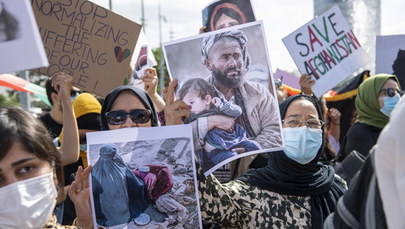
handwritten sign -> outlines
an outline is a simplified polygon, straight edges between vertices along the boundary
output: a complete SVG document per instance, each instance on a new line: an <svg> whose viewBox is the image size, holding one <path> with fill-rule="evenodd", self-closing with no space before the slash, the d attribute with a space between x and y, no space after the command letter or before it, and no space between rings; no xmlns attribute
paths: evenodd
<svg viewBox="0 0 405 229"><path fill-rule="evenodd" d="M316 81L313 90L316 95L320 96L337 84L349 76L369 61L369 57L361 46L361 44L347 23L338 6L334 6L323 14L309 22L284 38L283 41L294 60L299 70L302 74L306 73L312 76Z"/></svg>
<svg viewBox="0 0 405 229"><path fill-rule="evenodd" d="M104 96L114 88L123 84L125 78L128 73L128 68L131 57L141 29L140 25L110 11L89 1L81 0L60 1L38 0L31 0L33 10L39 26L39 30L50 65L48 68L42 68L37 70L38 72L49 76L61 70L74 77L74 85L82 89L99 95Z"/></svg>

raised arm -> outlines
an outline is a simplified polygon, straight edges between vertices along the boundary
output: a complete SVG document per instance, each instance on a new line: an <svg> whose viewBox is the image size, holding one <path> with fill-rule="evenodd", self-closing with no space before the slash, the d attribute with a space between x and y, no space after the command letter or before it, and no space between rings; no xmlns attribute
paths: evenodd
<svg viewBox="0 0 405 229"><path fill-rule="evenodd" d="M155 68L145 68L145 73L142 79L144 83L144 88L147 93L152 100L154 105L157 112L159 112L163 111L165 106L165 102L162 98L157 92L157 87L159 80L157 76L157 73Z"/></svg>
<svg viewBox="0 0 405 229"><path fill-rule="evenodd" d="M62 107L63 115L63 126L62 133L64 139L59 149L62 157L62 164L65 165L70 164L76 162L79 158L79 145L79 135L78 128L72 104L70 97L72 86L73 77L62 72L58 72L51 77L52 85L58 93Z"/></svg>

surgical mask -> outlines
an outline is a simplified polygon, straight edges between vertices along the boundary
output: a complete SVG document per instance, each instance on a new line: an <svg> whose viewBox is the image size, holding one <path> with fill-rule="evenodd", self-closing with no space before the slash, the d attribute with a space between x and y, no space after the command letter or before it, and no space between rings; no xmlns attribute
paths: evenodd
<svg viewBox="0 0 405 229"><path fill-rule="evenodd" d="M293 128L283 128L283 131L285 143L285 147L284 151L287 156L291 159L301 164L305 164L313 160L316 156L323 142L322 131L321 129L308 128L306 125L301 127Z"/></svg>
<svg viewBox="0 0 405 229"><path fill-rule="evenodd" d="M5 229L17 228L34 229L42 228L47 222L51 216L56 203L57 193L53 178L53 172L47 174L21 181L15 182L4 187L0 188L0 228Z"/></svg>
<svg viewBox="0 0 405 229"><path fill-rule="evenodd" d="M384 104L382 108L380 110L382 113L389 117L392 111L397 103L400 99L401 98L399 94L395 94L393 97L385 96L382 97Z"/></svg>

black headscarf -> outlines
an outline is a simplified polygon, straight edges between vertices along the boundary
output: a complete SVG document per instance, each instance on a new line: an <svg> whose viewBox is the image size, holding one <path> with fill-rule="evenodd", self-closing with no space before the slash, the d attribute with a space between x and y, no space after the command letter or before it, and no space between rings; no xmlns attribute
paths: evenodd
<svg viewBox="0 0 405 229"><path fill-rule="evenodd" d="M107 130L109 129L107 120L105 116L106 113L111 110L112 105L118 96L124 91L129 91L133 93L142 102L146 109L150 110L152 114L151 121L152 126L156 126L158 125L158 121L154 106L152 101L145 91L142 90L131 86L126 85L124 86L120 86L114 89L108 94L104 100L101 111L101 118L102 130Z"/></svg>
<svg viewBox="0 0 405 229"><path fill-rule="evenodd" d="M310 162L306 164L301 164L291 159L282 151L269 153L268 165L263 168L249 170L249 171L237 178L242 181L267 190L281 194L301 196L311 196L311 218L312 228L322 228L324 218L334 211L337 199L344 193L344 188L338 185L334 182L334 169L330 166L320 163L319 160L322 155L324 142L322 144L315 158ZM322 120L321 110L317 101L313 97L302 95L298 95L287 98L280 106L281 117L284 118L288 107L295 100L300 98L305 99L313 103L317 110L319 119Z"/></svg>

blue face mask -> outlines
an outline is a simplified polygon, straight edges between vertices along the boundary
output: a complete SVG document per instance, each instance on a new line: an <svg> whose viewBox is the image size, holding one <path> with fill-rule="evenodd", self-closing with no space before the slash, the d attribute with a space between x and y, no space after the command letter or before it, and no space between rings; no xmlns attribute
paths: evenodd
<svg viewBox="0 0 405 229"><path fill-rule="evenodd" d="M382 113L389 117L392 111L397 103L400 99L401 98L399 94L396 94L392 97L386 96L382 97L384 104L384 105L380 110Z"/></svg>
<svg viewBox="0 0 405 229"><path fill-rule="evenodd" d="M291 159L301 164L305 164L313 160L316 156L321 146L323 141L322 136L322 129L317 129L309 128L305 126L301 127L293 128L283 128L283 131L285 143L285 147L284 151L287 156Z"/></svg>

